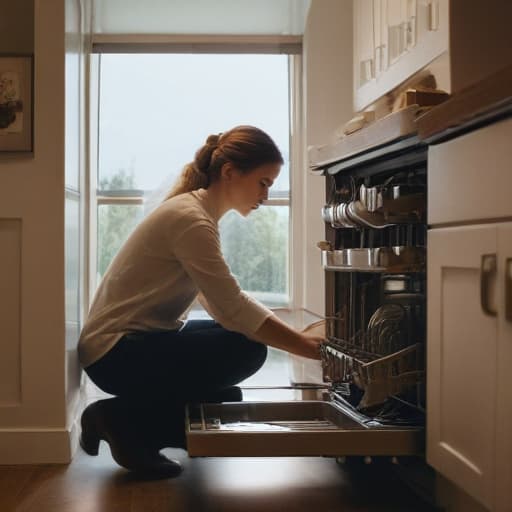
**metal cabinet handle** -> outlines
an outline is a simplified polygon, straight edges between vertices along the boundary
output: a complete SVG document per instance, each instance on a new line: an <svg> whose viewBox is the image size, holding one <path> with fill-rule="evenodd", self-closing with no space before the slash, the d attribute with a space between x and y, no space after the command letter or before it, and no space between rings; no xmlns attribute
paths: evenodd
<svg viewBox="0 0 512 512"><path fill-rule="evenodd" d="M512 258L507 258L505 261L505 316L507 321L512 321Z"/></svg>
<svg viewBox="0 0 512 512"><path fill-rule="evenodd" d="M485 314L493 317L497 316L497 312L489 307L490 280L496 276L497 268L497 263L496 254L487 254L482 256L481 262L480 283L481 307Z"/></svg>

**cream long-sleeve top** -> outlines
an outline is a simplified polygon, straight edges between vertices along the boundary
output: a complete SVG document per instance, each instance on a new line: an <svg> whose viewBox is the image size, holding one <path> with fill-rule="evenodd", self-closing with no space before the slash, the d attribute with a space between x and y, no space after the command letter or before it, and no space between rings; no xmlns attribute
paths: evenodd
<svg viewBox="0 0 512 512"><path fill-rule="evenodd" d="M109 266L97 290L86 321L81 332L78 348L81 363L85 368L97 361L113 347L125 334L143 331L160 331L177 330L182 326L184 316L197 296L210 315L224 327L251 336L273 312L253 299L241 290L236 278L232 275L222 255L218 227L219 214L205 189L194 191L176 196L164 202L138 225Z"/></svg>

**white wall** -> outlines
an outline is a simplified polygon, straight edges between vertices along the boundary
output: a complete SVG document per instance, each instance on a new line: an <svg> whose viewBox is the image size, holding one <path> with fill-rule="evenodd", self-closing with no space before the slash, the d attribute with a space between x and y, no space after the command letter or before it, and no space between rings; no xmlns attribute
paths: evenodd
<svg viewBox="0 0 512 512"><path fill-rule="evenodd" d="M2 362L7 355L9 365L2 364L0 374L0 435L0 464L66 462L70 460L71 450L66 401L66 381L68 377L68 392L76 385L76 371L67 375L65 327L65 200L65 0L19 0L10 3L8 27L16 37L0 37L0 52L34 52L34 150L32 154L0 154L0 297ZM11 43L15 48L6 48Z"/></svg>
<svg viewBox="0 0 512 512"><path fill-rule="evenodd" d="M2 326L0 337L0 429L5 408L17 406L21 400L21 271L22 217L19 213L20 205L6 205L11 193L8 183L16 184L21 178L15 176L19 168L23 169L32 156L26 154L12 155L0 152L0 319ZM25 0L16 3L10 2L3 6L0 18L0 53L32 54L34 47L34 29L33 0Z"/></svg>
<svg viewBox="0 0 512 512"><path fill-rule="evenodd" d="M304 32L304 112L305 140L306 146L324 144L331 140L335 129L350 119L353 115L352 50L352 0L312 0ZM304 190L304 232L305 248L304 289L304 308L316 314L323 315L325 306L323 270L320 265L320 253L315 243L324 239L324 224L319 213L325 201L325 178L311 175L306 168L303 172L307 173ZM305 160L307 166L307 156Z"/></svg>

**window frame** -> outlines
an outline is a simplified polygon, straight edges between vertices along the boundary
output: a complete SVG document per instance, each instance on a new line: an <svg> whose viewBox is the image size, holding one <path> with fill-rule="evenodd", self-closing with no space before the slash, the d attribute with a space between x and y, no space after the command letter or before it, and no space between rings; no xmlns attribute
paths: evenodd
<svg viewBox="0 0 512 512"><path fill-rule="evenodd" d="M143 205L144 195L129 191L125 194L106 194L98 193L98 165L100 90L100 62L102 53L202 53L217 54L221 53L234 54L246 53L265 54L288 54L289 90L289 115L290 183L287 197L280 197L279 193L265 201L264 205L275 206L289 206L288 276L289 302L287 307L270 308L277 313L281 312L285 315L303 305L303 289L301 276L304 263L302 229L299 228L304 225L304 213L301 208L303 191L305 155L303 145L302 120L302 38L297 36L274 36L270 37L240 36L225 38L221 41L215 36L207 38L203 36L194 43L194 38L183 41L180 37L168 37L155 43L150 37L142 39L138 36L125 36L120 37L103 35L92 41L92 52L89 57L88 120L88 164L86 168L86 188L87 194L85 218L87 255L85 264L86 284L84 310L88 311L93 299L96 287L98 209L99 205Z"/></svg>

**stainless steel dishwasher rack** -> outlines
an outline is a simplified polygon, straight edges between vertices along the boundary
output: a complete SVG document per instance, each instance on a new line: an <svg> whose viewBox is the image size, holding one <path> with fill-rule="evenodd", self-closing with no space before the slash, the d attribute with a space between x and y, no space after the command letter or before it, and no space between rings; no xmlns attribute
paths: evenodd
<svg viewBox="0 0 512 512"><path fill-rule="evenodd" d="M326 272L326 342L322 348L322 367L324 380L331 383L334 395L348 402L357 410L377 416L384 410L399 409L401 414L390 414L395 420L408 422L406 415L417 417L418 411L423 412L425 403L425 347L426 189L425 174L421 171L363 177L331 176L327 204L322 210L322 216L326 224L326 240L319 243L322 266Z"/></svg>

